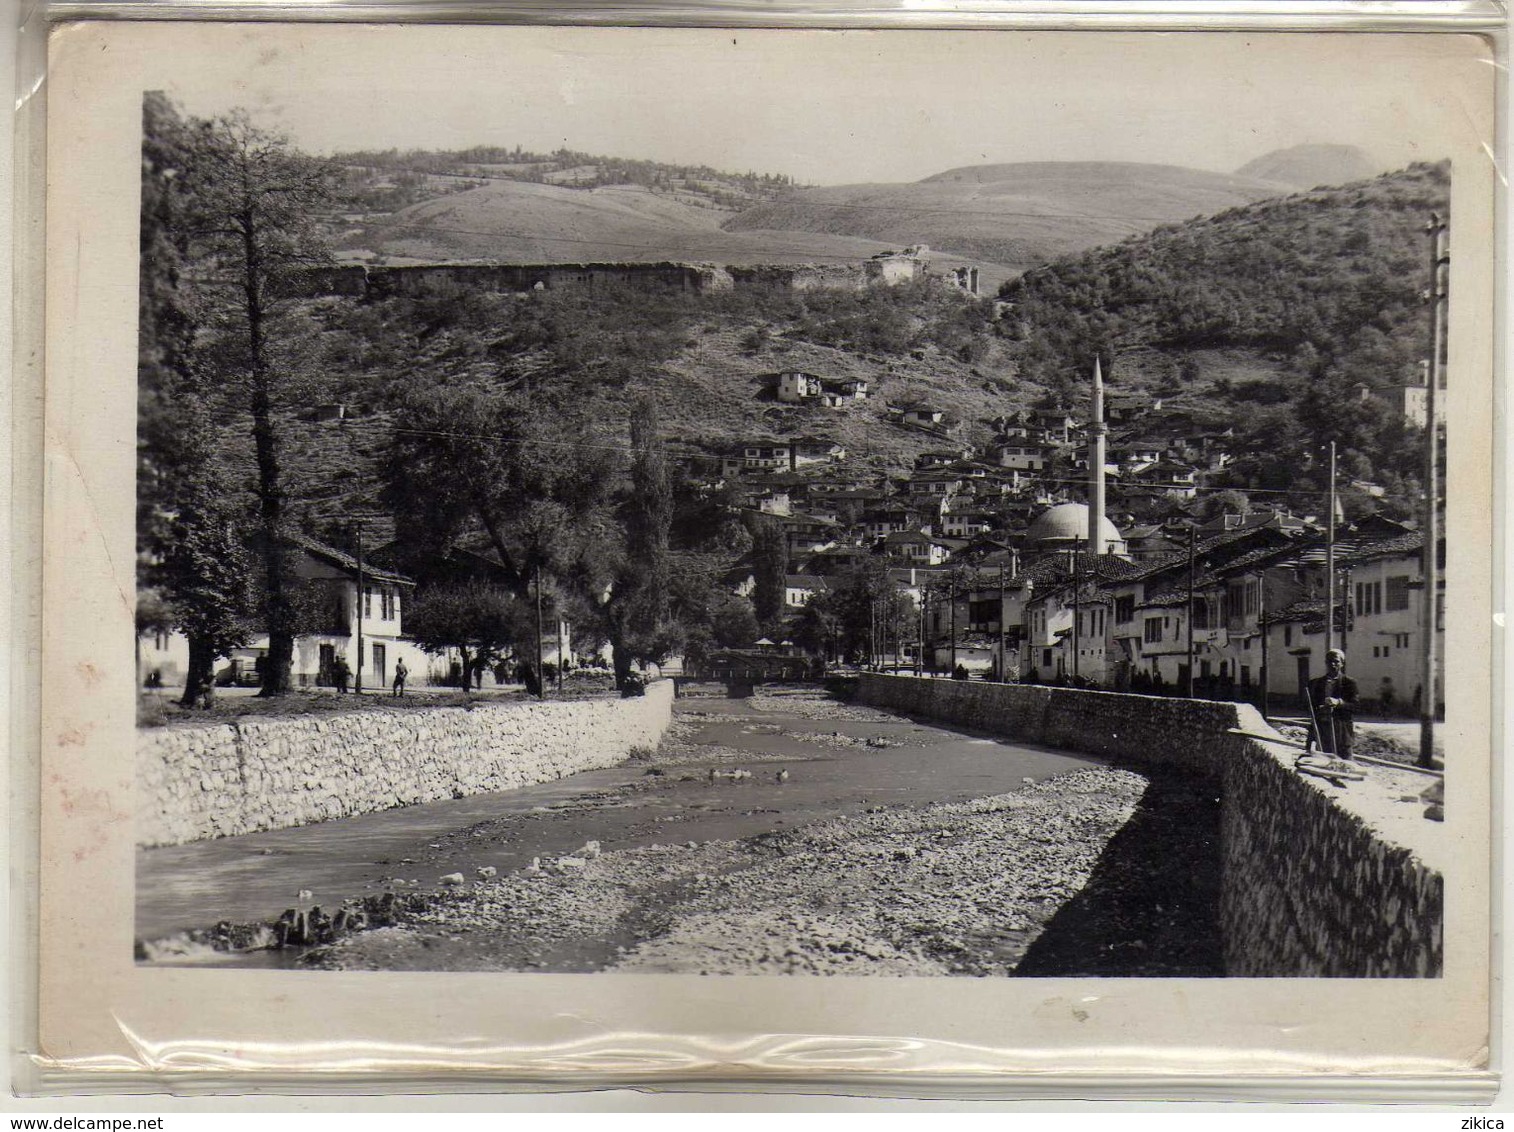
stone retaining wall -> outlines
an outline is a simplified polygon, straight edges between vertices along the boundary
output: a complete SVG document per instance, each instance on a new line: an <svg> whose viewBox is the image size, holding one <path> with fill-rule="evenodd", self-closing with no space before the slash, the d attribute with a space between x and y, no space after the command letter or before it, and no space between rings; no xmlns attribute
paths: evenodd
<svg viewBox="0 0 1514 1132"><path fill-rule="evenodd" d="M861 702L1015 738L1132 762L1170 766L1214 778L1223 798L1220 853L1223 873L1220 914L1227 974L1234 976L1287 976L1404 977L1440 975L1442 965L1443 882L1440 873L1385 837L1350 806L1353 797L1291 768L1297 750L1227 733L1230 727L1263 734L1271 731L1251 705L1042 687L865 674L858 685Z"/></svg>
<svg viewBox="0 0 1514 1132"><path fill-rule="evenodd" d="M250 718L225 725L141 730L137 737L137 843L145 848L286 827L413 804L520 787L622 762L635 747L655 748L671 718L672 682L660 681L648 686L645 697L399 710L379 707L350 713L279 718Z"/></svg>

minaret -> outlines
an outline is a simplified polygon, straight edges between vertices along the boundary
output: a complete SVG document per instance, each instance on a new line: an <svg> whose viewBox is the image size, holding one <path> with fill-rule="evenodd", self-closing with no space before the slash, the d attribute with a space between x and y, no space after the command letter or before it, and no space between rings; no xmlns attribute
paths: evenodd
<svg viewBox="0 0 1514 1132"><path fill-rule="evenodd" d="M1106 508L1105 487L1106 440L1107 427L1104 419L1103 382L1099 359L1096 355L1094 370L1091 421L1090 466L1091 478L1088 515L1089 519L1088 542L1090 554L1101 557L1108 549L1102 531L1102 526Z"/></svg>

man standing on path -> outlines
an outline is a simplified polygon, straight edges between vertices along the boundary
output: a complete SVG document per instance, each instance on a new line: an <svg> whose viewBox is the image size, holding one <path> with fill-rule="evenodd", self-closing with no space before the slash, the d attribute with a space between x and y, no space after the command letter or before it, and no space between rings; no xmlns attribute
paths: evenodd
<svg viewBox="0 0 1514 1132"><path fill-rule="evenodd" d="M393 697L401 697L404 693L404 687L408 672L407 667L402 659L399 659L396 664L393 686Z"/></svg>
<svg viewBox="0 0 1514 1132"><path fill-rule="evenodd" d="M1339 649L1330 649L1326 655L1326 674L1309 682L1308 691L1311 713L1321 750L1338 758L1351 759L1354 734L1354 710L1358 697L1356 681L1345 675L1345 653Z"/></svg>

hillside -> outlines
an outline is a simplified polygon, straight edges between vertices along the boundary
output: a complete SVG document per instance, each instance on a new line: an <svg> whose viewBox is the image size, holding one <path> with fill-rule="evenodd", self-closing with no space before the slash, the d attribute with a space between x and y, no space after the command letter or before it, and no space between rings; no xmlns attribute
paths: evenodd
<svg viewBox="0 0 1514 1132"><path fill-rule="evenodd" d="M1355 146L1311 144L1291 147L1270 152L1237 169L1237 175L1273 182L1296 189L1308 189L1320 186L1341 184L1370 178L1382 170L1364 151Z"/></svg>
<svg viewBox="0 0 1514 1132"><path fill-rule="evenodd" d="M371 216L342 242L346 259L382 259L390 263L494 260L510 262L659 261L714 262L734 264L860 262L898 245L844 236L760 230L724 231L719 222L731 214L633 184L584 189L500 179L411 205L392 214ZM990 291L1009 278L1009 271L982 271L981 286ZM945 253L930 257L937 271L968 263Z"/></svg>
<svg viewBox="0 0 1514 1132"><path fill-rule="evenodd" d="M1279 185L1257 179L1168 166L1127 163L1048 162L962 167L908 184L865 184L805 189L748 209L723 222L730 232L762 229L825 233L903 244L922 243L1017 272L1054 258L1124 238L1162 223L1184 220L1278 194Z"/></svg>
<svg viewBox="0 0 1514 1132"><path fill-rule="evenodd" d="M467 181L470 187L481 182L500 180L591 188L611 185L639 186L697 206L734 211L792 189L792 180L784 174L734 173L699 165L685 165L591 154L562 148L550 153L532 153L519 147L476 146L459 150L357 151L338 154L331 159L350 178L349 191L354 197L373 196L390 211L455 189L447 180Z"/></svg>
<svg viewBox="0 0 1514 1132"><path fill-rule="evenodd" d="M1416 381L1427 325L1420 292L1428 284L1424 227L1428 214L1448 208L1449 168L1422 164L1368 181L1281 197L1154 232L1032 270L1002 289L1023 376L1071 396L1081 389L1095 352L1115 359L1116 383L1200 396L1212 415L1251 435L1236 473L1237 485L1283 489L1298 476L1308 480L1314 452L1331 439L1339 441L1350 476L1379 480L1400 496L1412 495L1418 456L1387 396L1393 387ZM1362 399L1360 385L1386 396Z"/></svg>

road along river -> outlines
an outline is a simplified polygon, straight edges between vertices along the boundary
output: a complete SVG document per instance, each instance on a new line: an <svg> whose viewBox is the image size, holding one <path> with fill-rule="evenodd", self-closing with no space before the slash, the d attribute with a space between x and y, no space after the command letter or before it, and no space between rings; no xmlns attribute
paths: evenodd
<svg viewBox="0 0 1514 1132"><path fill-rule="evenodd" d="M1218 974L1212 926L1214 799L1177 782L1112 767L1083 756L962 732L794 689L740 699L680 698L669 734L653 757L539 786L229 839L141 852L138 867L139 954L150 962L289 963L291 953L211 952L182 933L216 924L270 923L286 909L366 905L373 928L297 955L300 965L353 969L632 971L915 974Z"/></svg>

